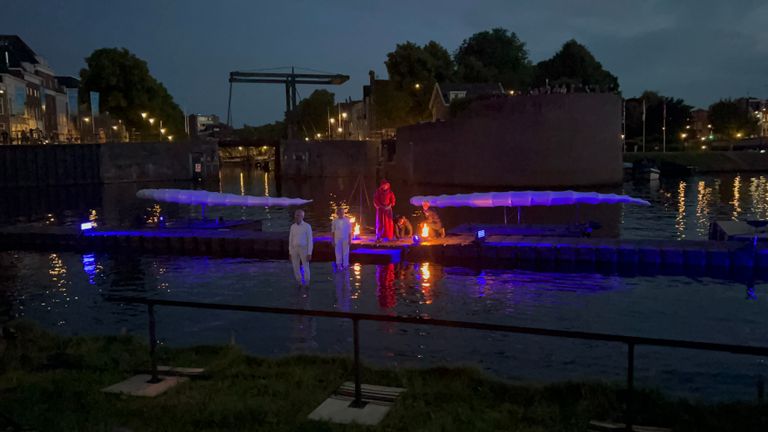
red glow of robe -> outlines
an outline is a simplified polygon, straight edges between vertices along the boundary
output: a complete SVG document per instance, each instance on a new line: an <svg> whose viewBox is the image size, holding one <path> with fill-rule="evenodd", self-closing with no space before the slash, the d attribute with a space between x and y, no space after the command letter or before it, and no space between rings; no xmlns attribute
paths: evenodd
<svg viewBox="0 0 768 432"><path fill-rule="evenodd" d="M391 189L384 189L383 187L379 187L374 194L374 206L376 209L376 235L377 239L386 239L391 240L394 236L393 208L395 204L395 196Z"/></svg>

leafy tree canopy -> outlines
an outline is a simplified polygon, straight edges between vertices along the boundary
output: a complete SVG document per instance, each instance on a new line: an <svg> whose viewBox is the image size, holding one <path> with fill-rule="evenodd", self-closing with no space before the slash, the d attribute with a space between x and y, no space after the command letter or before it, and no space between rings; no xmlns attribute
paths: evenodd
<svg viewBox="0 0 768 432"><path fill-rule="evenodd" d="M462 82L499 82L507 89L524 89L529 87L533 76L533 69L524 43L519 39L515 33L502 28L495 28L491 30L476 33L464 41L455 53L454 59L457 66L457 74Z"/></svg>
<svg viewBox="0 0 768 432"><path fill-rule="evenodd" d="M724 99L715 103L709 107L709 121L715 134L724 139L736 139L749 136L757 133L758 129L758 120L751 113L747 106L746 99L733 100L729 99Z"/></svg>
<svg viewBox="0 0 768 432"><path fill-rule="evenodd" d="M299 135L311 137L314 137L316 133L326 133L327 129L328 115L329 111L333 113L335 102L335 94L323 89L319 89L312 92L308 98L301 100L297 107L297 117L299 128Z"/></svg>
<svg viewBox="0 0 768 432"><path fill-rule="evenodd" d="M431 41L423 46L419 46L411 42L407 42L397 45L394 51L388 53L385 63L393 87L382 90L378 96L381 101L380 107L385 110L384 116L379 116L380 120L390 124L394 127L417 122L429 118L428 107L430 96L435 83L452 81L454 77L454 64L448 51L437 42ZM396 112L395 109L404 111Z"/></svg>
<svg viewBox="0 0 768 432"><path fill-rule="evenodd" d="M645 124L646 144L657 144L663 141L664 130L665 104L666 106L666 138L667 144L680 143L687 139L692 139L692 131L685 128L690 122L692 107L685 103L683 99L668 97L661 95L657 92L645 91L640 97L626 100L625 109L626 134L628 139L641 140L643 133L643 101L645 101ZM651 151L651 146L646 148ZM685 138L682 137L685 132Z"/></svg>
<svg viewBox="0 0 768 432"><path fill-rule="evenodd" d="M597 61L590 51L583 45L572 39L566 42L558 52L550 59L540 62L536 65L535 80L535 85L542 86L549 80L550 85L569 84L591 86L597 86L605 90L618 91L619 85L617 77L604 69L601 63Z"/></svg>
<svg viewBox="0 0 768 432"><path fill-rule="evenodd" d="M81 84L80 103L89 103L89 91L100 92L100 112L109 112L112 117L123 121L128 129L134 128L148 136L157 132L160 120L171 135L179 137L184 134L184 114L164 86L151 75L146 62L124 48L104 48L96 50L85 59L87 67L80 71ZM154 130L150 130L150 124L140 117L143 111L159 121L154 125Z"/></svg>

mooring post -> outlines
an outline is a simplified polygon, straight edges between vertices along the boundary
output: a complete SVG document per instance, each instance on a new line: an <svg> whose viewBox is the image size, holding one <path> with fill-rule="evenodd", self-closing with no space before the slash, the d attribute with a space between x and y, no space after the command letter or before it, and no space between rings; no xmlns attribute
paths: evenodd
<svg viewBox="0 0 768 432"><path fill-rule="evenodd" d="M349 406L353 408L362 408L366 405L362 399L360 362L359 347L359 321L357 318L353 318L353 333L354 355L354 364L355 386L355 398Z"/></svg>
<svg viewBox="0 0 768 432"><path fill-rule="evenodd" d="M150 303L148 305L149 329L149 342L150 346L151 370L152 375L148 383L158 383L162 381L159 377L157 368L156 325L156 321L154 311L154 304Z"/></svg>
<svg viewBox="0 0 768 432"><path fill-rule="evenodd" d="M626 404L625 423L627 431L633 431L633 403L634 369L634 352L635 346L633 342L628 342L627 365L627 387Z"/></svg>

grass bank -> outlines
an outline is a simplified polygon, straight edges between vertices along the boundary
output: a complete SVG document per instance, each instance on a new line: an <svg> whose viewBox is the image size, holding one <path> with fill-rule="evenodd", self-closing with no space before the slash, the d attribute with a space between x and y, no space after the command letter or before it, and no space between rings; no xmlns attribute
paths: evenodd
<svg viewBox="0 0 768 432"><path fill-rule="evenodd" d="M306 420L307 415L343 381L351 377L351 361L343 358L301 356L278 359L251 358L235 347L200 347L185 349L162 349L162 363L180 366L199 366L208 368L209 376L186 383L155 399L125 397L100 393L100 389L124 379L148 365L146 345L132 337L59 337L29 325L16 323L16 338L0 340L0 413L38 431L309 431L584 431L590 419L617 420L622 417L622 388L600 383L565 383L553 385L515 385L494 380L475 370L463 368L436 368L421 370L363 370L364 383L399 386L408 388L384 421L376 428L336 425ZM640 424L667 426L680 431L768 431L768 406L753 404L699 405L680 400L669 400L654 392L640 391L637 395L638 420ZM0 430L8 426L0 419Z"/></svg>

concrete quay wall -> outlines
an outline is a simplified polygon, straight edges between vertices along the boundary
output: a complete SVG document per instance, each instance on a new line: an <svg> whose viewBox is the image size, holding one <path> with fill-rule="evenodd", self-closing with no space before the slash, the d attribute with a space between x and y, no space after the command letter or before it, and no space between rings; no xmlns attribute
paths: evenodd
<svg viewBox="0 0 768 432"><path fill-rule="evenodd" d="M293 140L282 142L280 148L280 174L287 177L356 177L360 175L367 176L375 175L376 166L378 158L379 144L375 141L337 140L320 141L312 140L308 141Z"/></svg>
<svg viewBox="0 0 768 432"><path fill-rule="evenodd" d="M394 152L389 151L381 172L388 178L421 184L555 188L616 184L622 181L621 134L621 98L613 94L554 94L548 95L505 97L474 102L467 111L448 121L419 124L398 129Z"/></svg>
<svg viewBox="0 0 768 432"><path fill-rule="evenodd" d="M145 181L186 180L192 179L195 174L195 166L199 164L201 178L207 174L218 173L218 148L215 142L133 142L127 143L40 145L0 145L0 188L9 187L63 186L67 185Z"/></svg>

